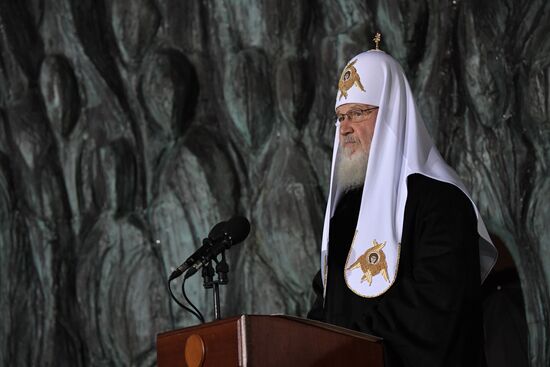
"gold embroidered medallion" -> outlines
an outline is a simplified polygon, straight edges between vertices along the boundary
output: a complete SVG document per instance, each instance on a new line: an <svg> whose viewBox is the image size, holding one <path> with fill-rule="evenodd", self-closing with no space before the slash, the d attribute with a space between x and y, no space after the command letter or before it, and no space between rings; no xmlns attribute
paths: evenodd
<svg viewBox="0 0 550 367"><path fill-rule="evenodd" d="M366 91L361 83L360 77L354 65L357 61L357 59L349 63L343 71L338 84L338 88L340 92L340 96L339 99L343 98L341 97L347 98L347 93L349 89L353 87L353 85L357 85L364 93Z"/></svg>
<svg viewBox="0 0 550 367"><path fill-rule="evenodd" d="M380 273L389 284L389 279L387 269L386 257L382 249L387 243L379 243L373 240L373 246L370 248L345 270L352 270L359 267L362 271L363 275L361 279L361 283L366 280L370 286L372 283L372 278Z"/></svg>

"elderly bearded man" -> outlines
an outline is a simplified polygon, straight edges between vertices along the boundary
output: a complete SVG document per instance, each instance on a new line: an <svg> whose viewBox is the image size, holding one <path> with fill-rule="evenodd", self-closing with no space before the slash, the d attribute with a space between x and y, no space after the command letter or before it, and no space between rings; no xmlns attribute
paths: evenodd
<svg viewBox="0 0 550 367"><path fill-rule="evenodd" d="M481 361L482 336L480 284L495 263L497 254L481 218L459 177L443 160L429 136L418 112L408 83L399 64L384 52L373 49L353 57L342 72L336 99L337 129L335 138L329 198L325 218L321 255L321 270L312 282L318 298L307 317L384 337L385 366L477 366Z"/></svg>

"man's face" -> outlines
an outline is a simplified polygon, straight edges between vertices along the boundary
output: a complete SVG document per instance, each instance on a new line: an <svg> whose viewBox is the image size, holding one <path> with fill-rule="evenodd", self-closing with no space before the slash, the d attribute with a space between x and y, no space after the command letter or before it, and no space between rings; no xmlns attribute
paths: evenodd
<svg viewBox="0 0 550 367"><path fill-rule="evenodd" d="M374 133L378 109L374 106L363 104L351 103L339 106L336 110L336 115L343 115L347 114L340 123L340 127L339 131L340 137L340 145L345 156L349 158L359 152L365 153L368 155Z"/></svg>

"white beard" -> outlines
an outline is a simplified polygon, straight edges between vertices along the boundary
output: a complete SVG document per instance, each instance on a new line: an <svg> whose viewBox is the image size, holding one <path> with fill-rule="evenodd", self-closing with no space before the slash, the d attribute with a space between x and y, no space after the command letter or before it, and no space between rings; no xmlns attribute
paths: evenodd
<svg viewBox="0 0 550 367"><path fill-rule="evenodd" d="M366 170L368 165L369 153L361 149L350 156L346 149L340 146L337 157L336 179L337 185L340 190L346 191L363 185L365 180Z"/></svg>

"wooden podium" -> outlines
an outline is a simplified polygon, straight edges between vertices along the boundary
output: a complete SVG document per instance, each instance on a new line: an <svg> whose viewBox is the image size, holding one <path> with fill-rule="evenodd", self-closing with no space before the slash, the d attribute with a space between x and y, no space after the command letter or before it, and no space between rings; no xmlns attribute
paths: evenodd
<svg viewBox="0 0 550 367"><path fill-rule="evenodd" d="M381 339L376 337L320 322L289 316L276 316L244 315L192 327L162 333L157 336L157 361L159 367L243 366L250 367L313 366L326 367L359 365L369 367L383 367L383 349Z"/></svg>

